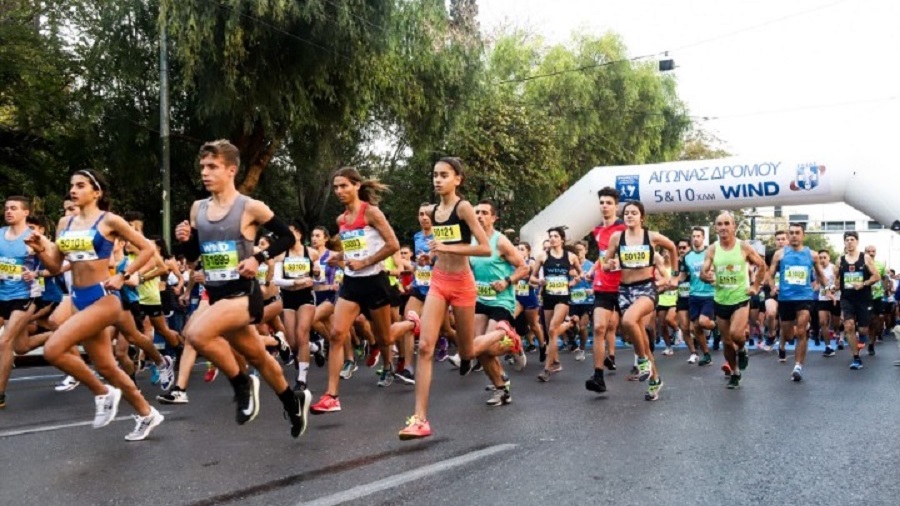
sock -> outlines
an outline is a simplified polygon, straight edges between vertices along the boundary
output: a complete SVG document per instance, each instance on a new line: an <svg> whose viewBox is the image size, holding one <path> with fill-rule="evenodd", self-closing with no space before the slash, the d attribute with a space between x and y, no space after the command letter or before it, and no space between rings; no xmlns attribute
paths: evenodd
<svg viewBox="0 0 900 506"><path fill-rule="evenodd" d="M299 409L299 404L297 398L289 386L282 392L277 395L283 405L284 409L290 413L297 413Z"/></svg>
<svg viewBox="0 0 900 506"><path fill-rule="evenodd" d="M242 389L248 386L250 381L249 376L243 373L238 373L234 378L228 378L236 394Z"/></svg>
<svg viewBox="0 0 900 506"><path fill-rule="evenodd" d="M635 353L634 360L634 366L636 367L638 365L638 361L639 359L637 355Z"/></svg>
<svg viewBox="0 0 900 506"><path fill-rule="evenodd" d="M281 340L285 340L285 337L284 332L280 331L279 331L275 333L275 337L276 335Z"/></svg>
<svg viewBox="0 0 900 506"><path fill-rule="evenodd" d="M307 383L307 375L309 367L309 362L298 362L298 367L297 382Z"/></svg>
<svg viewBox="0 0 900 506"><path fill-rule="evenodd" d="M311 341L309 347L310 345L310 352L314 354L318 352L319 350L319 346L317 342Z"/></svg>
<svg viewBox="0 0 900 506"><path fill-rule="evenodd" d="M855 360L860 360L860 356L857 354L855 354L853 358Z"/></svg>
<svg viewBox="0 0 900 506"><path fill-rule="evenodd" d="M601 368L595 368L594 371L594 377L600 379L598 378L603 378L603 369Z"/></svg>

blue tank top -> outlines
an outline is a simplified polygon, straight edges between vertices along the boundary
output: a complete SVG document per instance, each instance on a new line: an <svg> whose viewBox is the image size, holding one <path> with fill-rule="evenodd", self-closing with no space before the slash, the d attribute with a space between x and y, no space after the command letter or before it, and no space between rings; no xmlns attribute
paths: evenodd
<svg viewBox="0 0 900 506"><path fill-rule="evenodd" d="M412 286L422 295L427 295L430 286L432 269L431 265L419 265L417 261L419 254L430 254L429 242L434 239L434 234L426 235L421 230L414 235L414 273Z"/></svg>
<svg viewBox="0 0 900 506"><path fill-rule="evenodd" d="M70 262L85 261L108 259L111 255L114 247L113 243L101 234L97 228L107 213L103 212L88 230L69 230L75 216L70 217L65 229L60 234L56 241L60 250Z"/></svg>
<svg viewBox="0 0 900 506"><path fill-rule="evenodd" d="M139 302L140 298L136 288L123 284L121 292L121 298L126 301L132 303ZM117 265L116 272L124 274L125 273L130 262L129 256L125 256L121 262Z"/></svg>
<svg viewBox="0 0 900 506"><path fill-rule="evenodd" d="M783 256L779 264L780 283L778 297L778 301L813 301L815 295L812 287L813 265L810 248L804 246L799 252L788 246L783 249Z"/></svg>
<svg viewBox="0 0 900 506"><path fill-rule="evenodd" d="M580 279L577 285L572 288L570 298L572 304L579 305L594 305L595 299L593 289L593 281L589 279ZM594 264L589 260L585 259L582 265L582 272L586 274L590 271Z"/></svg>
<svg viewBox="0 0 900 506"><path fill-rule="evenodd" d="M7 301L31 298L31 283L23 280L24 270L34 270L36 261L34 255L29 255L25 239L31 235L31 230L26 228L25 232L12 239L7 239L6 234L12 230L8 227L2 227L0 231L0 301Z"/></svg>

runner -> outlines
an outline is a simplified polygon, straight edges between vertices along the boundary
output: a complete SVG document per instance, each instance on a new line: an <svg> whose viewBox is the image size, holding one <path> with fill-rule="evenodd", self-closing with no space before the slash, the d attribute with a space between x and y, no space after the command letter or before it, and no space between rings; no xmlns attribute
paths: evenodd
<svg viewBox="0 0 900 506"><path fill-rule="evenodd" d="M678 322L675 308L678 296L677 286L669 290L660 292L656 309L656 317L657 335L661 336L666 347L662 354L666 356L672 356L674 353L673 347L675 330L678 329ZM668 254L667 250L662 250L661 259L662 269L669 271L669 275L674 279L678 278L679 271L677 267L677 261L672 261Z"/></svg>
<svg viewBox="0 0 900 506"><path fill-rule="evenodd" d="M573 325L572 319L568 318L571 290L578 282L582 273L578 256L564 248L566 236L564 227L556 227L548 230L550 245L543 258L537 260L535 270L544 272L543 280L532 279L533 282L539 282L542 286L542 300L544 312L544 318L548 328L548 352L543 371L538 375L538 381L548 382L552 374L559 373L563 369L559 359L559 341Z"/></svg>
<svg viewBox="0 0 900 506"><path fill-rule="evenodd" d="M818 255L802 244L805 230L803 223L790 223L788 233L789 245L775 252L768 271L769 280L778 299L778 316L781 322L781 350L784 342L796 339L795 356L795 364L791 377L796 382L802 381L802 366L805 360L808 344L808 328L814 297L812 282L813 273L820 286L825 284L825 277L818 260ZM780 272L780 284L774 284L774 272Z"/></svg>
<svg viewBox="0 0 900 506"><path fill-rule="evenodd" d="M780 283L780 272L776 273L772 284L767 280L763 288L765 296L765 321L767 332L765 343L766 347L773 348L775 344L775 340L776 334L780 334L780 328L778 320L778 303L776 293L777 288ZM788 245L788 239L787 232L783 230L779 230L774 233L775 243L775 251L781 250ZM782 337L779 341L779 362L786 362L785 340ZM770 265L772 257L767 255L767 265ZM770 254L774 255L774 251Z"/></svg>
<svg viewBox="0 0 900 506"><path fill-rule="evenodd" d="M670 272L663 271L661 281L654 280L654 248L658 247L668 250L671 258L677 258L677 251L674 244L667 237L644 228L645 213L643 204L638 201L630 201L624 205L623 214L626 229L613 235L609 241L604 269L610 271L622 270L619 288L619 306L622 312L622 331L631 338L637 360L638 380L643 381L650 379L644 400L653 401L658 399L659 392L664 385L656 368L644 324L645 317L653 312L656 304L658 289L666 287L676 287L677 283L669 278Z"/></svg>
<svg viewBox="0 0 900 506"><path fill-rule="evenodd" d="M709 283L714 283L714 298L716 322L724 343L724 353L730 374L727 389L739 389L743 371L748 367L749 358L745 345L745 333L749 316L749 300L758 293L767 271L764 260L751 245L735 236L736 225L734 216L729 212L724 212L717 216L715 223L718 241L707 249L701 272L704 280ZM757 266L757 275L751 284L749 278L749 265Z"/></svg>
<svg viewBox="0 0 900 506"><path fill-rule="evenodd" d="M839 265L831 264L830 251L822 248L818 253L819 262L825 276L824 284L819 285L818 298L816 304L819 317L819 324L820 336L825 344L824 357L831 357L835 356L835 351L831 346L831 342L837 331L841 315L841 309L840 302L841 292L836 286Z"/></svg>
<svg viewBox="0 0 900 506"><path fill-rule="evenodd" d="M423 309L419 346L416 366L417 370L415 411L399 434L401 441L426 437L432 434L427 414L433 367L434 351L440 329L449 308L452 308L457 332L457 346L461 358L460 373L465 374L469 372L473 358L475 330L474 325L477 291L468 256L491 256L491 248L486 235L475 215L473 206L458 195L457 191L464 181L464 171L462 162L459 158L448 157L438 160L433 169L433 183L435 191L440 196L440 203L432 207L431 218L434 239L429 245L431 257L437 257L433 264L431 284ZM476 244L471 243L474 237Z"/></svg>
<svg viewBox="0 0 900 506"><path fill-rule="evenodd" d="M517 246L521 256L525 259L526 264L529 268L529 275L516 283L516 318L524 318L524 328L521 334L526 335L530 332L538 341L539 362L544 363L546 359L547 347L539 312L541 308L537 293L537 285L531 281L537 278L537 273L535 269L536 261L531 255L531 245L526 242L520 242ZM528 341L527 351L534 351L534 346L530 337L522 341Z"/></svg>
<svg viewBox="0 0 900 506"><path fill-rule="evenodd" d="M211 197L193 202L189 221L181 222L176 229L176 238L183 243L185 256L192 262L202 256L210 308L201 314L194 314L183 332L195 349L212 362L231 382L235 394L237 424L243 424L253 420L259 413L259 379L242 371L232 352L232 347L254 366L279 397L290 422L292 437L298 437L306 431L310 395L308 391L292 392L278 364L266 351L254 325L263 318L263 302L260 288L255 276L259 265L289 250L295 241L291 230L263 203L240 194L235 186L235 178L240 162L238 149L226 139L205 143L199 150L198 158L202 180ZM253 243L261 226L274 233L269 250L253 255Z"/></svg>
<svg viewBox="0 0 900 506"><path fill-rule="evenodd" d="M687 270L684 263L684 257L691 249L691 241L688 239L679 239L677 246L679 255L678 266L679 277L678 290L678 297L676 303L676 309L679 331L682 339L688 348L690 356L697 356L695 341L690 331L689 305L690 285L690 279L679 274Z"/></svg>
<svg viewBox="0 0 900 506"><path fill-rule="evenodd" d="M336 255L335 246L330 246L332 239L325 227L318 226L313 229L311 236L311 246L319 254L319 275L315 280L314 287L316 306L312 327L316 334L315 342L310 343L315 362L318 367L322 367L326 364L325 347L325 336L329 336L337 294L343 275L343 271L340 265L334 266L329 264L332 255Z"/></svg>
<svg viewBox="0 0 900 506"><path fill-rule="evenodd" d="M129 441L143 440L164 420L163 416L145 400L132 380L115 363L109 329L121 316L122 308L117 292L126 280L154 256L154 247L120 217L108 212L110 197L105 179L96 171L86 169L75 172L70 179L70 198L80 210L78 215L61 219L57 227L58 235L56 242L52 243L40 234L33 233L25 240L51 273L60 272L64 256L70 262L73 282L71 300L75 313L63 322L44 345L44 358L53 365L82 383L94 394L96 411L92 427L99 428L108 425L116 416L122 396L138 412L135 429L124 437ZM127 272L110 277L109 261L115 238L122 238L136 246L137 256ZM82 345L94 368L111 386L104 385L78 355L71 352L78 343Z"/></svg>
<svg viewBox="0 0 900 506"><path fill-rule="evenodd" d="M361 313L367 314L385 365L382 374L392 376L390 330L391 320L390 289L383 261L399 249L399 243L393 230L378 206L380 194L388 188L376 180L363 180L356 168L344 167L335 172L332 181L335 194L346 210L337 219L343 252L331 255L330 262L333 266L345 261L344 279L334 311L328 358L328 388L311 410L316 414L336 412L340 411L339 390L340 374L344 364L345 344L349 342L351 327Z"/></svg>
<svg viewBox="0 0 900 506"><path fill-rule="evenodd" d="M680 281L686 281L690 282L689 295L689 319L691 323L692 340L698 344L703 355L702 359L694 352L689 358L687 363L698 363L698 366L706 366L712 363L707 337L716 325L715 319L714 287L700 275L709 249L705 245L705 230L701 227L693 227L691 234L691 250L684 255L680 277Z"/></svg>
<svg viewBox="0 0 900 506"><path fill-rule="evenodd" d="M575 361L584 361L589 323L588 319L594 307L595 298L592 286L592 279L588 273L592 272L594 263L586 258L588 247L587 243L583 241L578 241L575 246L576 255L579 261L583 275L579 277L578 282L572 289L571 296L570 315L573 319L578 340L578 346L575 350Z"/></svg>
<svg viewBox="0 0 900 506"><path fill-rule="evenodd" d="M886 286L890 290L890 284L884 263L876 258L877 251L875 246L871 245L865 247L865 253L872 259L880 277L880 282L871 286L872 300L872 318L869 327L867 352L870 357L876 355L875 346L876 341L883 339L883 334L887 314L886 305L883 301Z"/></svg>
<svg viewBox="0 0 900 506"><path fill-rule="evenodd" d="M850 349L854 356L850 368L854 370L862 369L863 365L859 356L859 352L862 348L859 342L864 342L869 330L872 319L872 287L881 281L879 270L872 257L867 254L858 251L858 233L854 231L846 231L844 235L845 254L841 257L839 267L841 300L840 301L845 334L849 342Z"/></svg>

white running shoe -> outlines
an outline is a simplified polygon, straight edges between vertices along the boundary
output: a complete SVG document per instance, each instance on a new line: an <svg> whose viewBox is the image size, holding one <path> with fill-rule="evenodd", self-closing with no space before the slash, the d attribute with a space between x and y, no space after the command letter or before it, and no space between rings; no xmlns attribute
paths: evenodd
<svg viewBox="0 0 900 506"><path fill-rule="evenodd" d="M674 355L674 352L671 347L666 347L666 348L662 353L662 355L669 356Z"/></svg>
<svg viewBox="0 0 900 506"><path fill-rule="evenodd" d="M164 391L170 390L174 383L175 376L173 359L169 356L164 354L163 359L163 366L157 366L159 373L159 382L160 388Z"/></svg>
<svg viewBox="0 0 900 506"><path fill-rule="evenodd" d="M514 368L518 373L524 370L527 364L527 357L523 348L518 355L514 355L514 365L513 363Z"/></svg>
<svg viewBox="0 0 900 506"><path fill-rule="evenodd" d="M584 361L585 359L585 351L581 349L577 349L575 353L575 360L578 361Z"/></svg>
<svg viewBox="0 0 900 506"><path fill-rule="evenodd" d="M95 417L93 423L93 429L104 427L110 423L115 417L117 413L118 407L122 395L122 391L112 386L107 386L108 393L104 395L95 396L95 404L96 408Z"/></svg>
<svg viewBox="0 0 900 506"><path fill-rule="evenodd" d="M65 378L55 385L54 389L58 392L67 392L77 388L81 383L73 377L68 374Z"/></svg>
<svg viewBox="0 0 900 506"><path fill-rule="evenodd" d="M699 361L699 357L696 353L692 353L687 361L688 363L693 364L697 363Z"/></svg>
<svg viewBox="0 0 900 506"><path fill-rule="evenodd" d="M460 366L461 360L459 355L458 353L448 357L447 360L451 364L453 368L458 369Z"/></svg>
<svg viewBox="0 0 900 506"><path fill-rule="evenodd" d="M135 428L128 434L124 437L128 441L139 441L143 440L149 435L152 430L164 421L164 417L153 407L151 407L151 411L149 415L146 416L132 415L136 422Z"/></svg>

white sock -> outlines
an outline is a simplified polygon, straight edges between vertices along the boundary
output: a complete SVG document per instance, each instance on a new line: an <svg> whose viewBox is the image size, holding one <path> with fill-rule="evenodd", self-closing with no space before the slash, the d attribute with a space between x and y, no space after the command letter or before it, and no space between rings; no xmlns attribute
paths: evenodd
<svg viewBox="0 0 900 506"><path fill-rule="evenodd" d="M307 375L309 367L309 362L298 362L298 370L297 381L305 383L307 382Z"/></svg>
<svg viewBox="0 0 900 506"><path fill-rule="evenodd" d="M283 332L281 331L279 331L275 333L275 337L276 336L282 340L286 339L285 338L285 336Z"/></svg>

